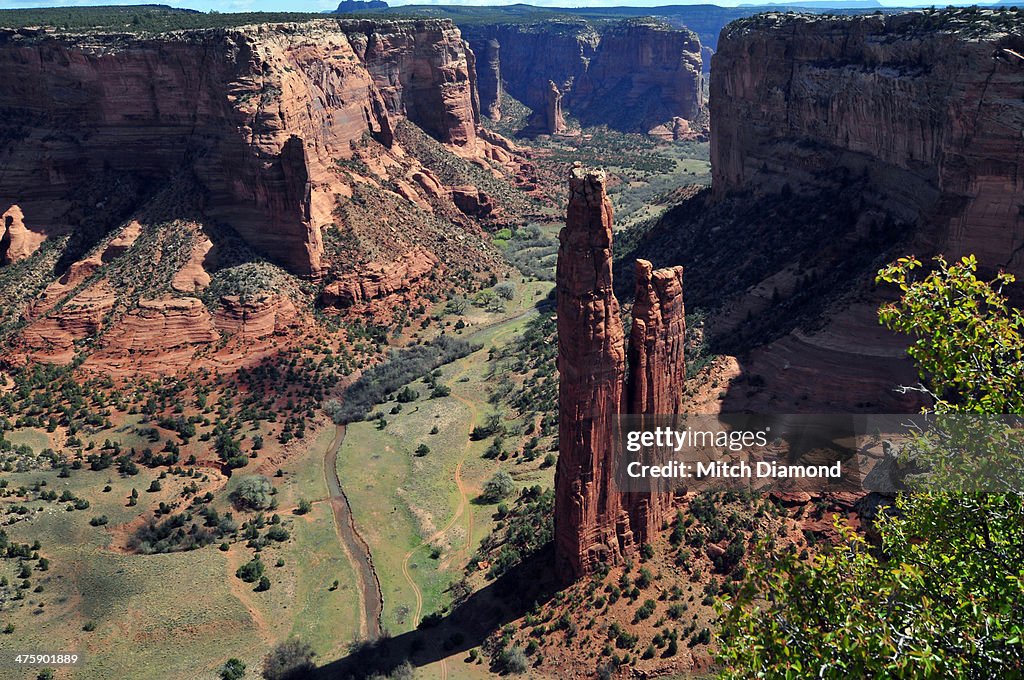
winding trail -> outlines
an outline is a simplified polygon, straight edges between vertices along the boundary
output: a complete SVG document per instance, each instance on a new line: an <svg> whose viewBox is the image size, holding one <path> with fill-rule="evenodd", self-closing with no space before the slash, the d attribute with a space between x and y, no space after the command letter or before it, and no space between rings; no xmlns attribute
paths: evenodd
<svg viewBox="0 0 1024 680"><path fill-rule="evenodd" d="M381 619L383 608L383 599L382 592L369 547L357 530L349 502L341 486L337 471L337 456L345 437L346 431L344 425L337 425L335 431L334 437L328 447L324 462L324 471L335 522L336 531L344 549L357 574L357 583L360 600L360 637L365 640L372 640L381 637Z"/></svg>

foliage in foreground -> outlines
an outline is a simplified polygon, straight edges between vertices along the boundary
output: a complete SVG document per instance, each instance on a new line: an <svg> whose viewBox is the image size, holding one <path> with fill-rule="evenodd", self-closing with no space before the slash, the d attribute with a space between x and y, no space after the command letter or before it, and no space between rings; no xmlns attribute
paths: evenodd
<svg viewBox="0 0 1024 680"><path fill-rule="evenodd" d="M1024 671L1024 585L1024 502L1018 493L953 494L943 490L944 479L926 473L914 481L915 489L898 497L894 509L882 514L877 522L882 547L875 549L848 527L840 525L841 545L805 563L792 552L772 555L764 544L742 589L732 600L719 603L724 611L720 653L724 677L798 678L803 677L1017 677ZM938 413L1023 413L1024 395L1021 356L1024 325L1019 310L1010 308L1000 289L1014 280L1004 273L991 282L977 279L977 263L971 256L951 265L939 258L934 269L919 281L912 276L922 263L912 258L901 259L879 272L879 281L897 284L903 292L901 300L880 310L881 322L914 338L910 353L918 365L925 389L934 395ZM921 441L913 453L925 470L944 457L946 441Z"/></svg>

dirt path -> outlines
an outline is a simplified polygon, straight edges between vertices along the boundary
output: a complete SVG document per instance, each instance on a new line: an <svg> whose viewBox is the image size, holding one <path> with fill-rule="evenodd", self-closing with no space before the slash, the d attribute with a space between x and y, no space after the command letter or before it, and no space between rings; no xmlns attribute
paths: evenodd
<svg viewBox="0 0 1024 680"><path fill-rule="evenodd" d="M370 640L379 638L381 634L381 618L383 607L383 599L380 584L373 563L369 547L357 530L348 500L341 486L337 471L337 455L345 437L345 427L339 425L325 455L324 471L335 521L336 530L343 547L357 574L357 583L360 600L360 635L362 639Z"/></svg>

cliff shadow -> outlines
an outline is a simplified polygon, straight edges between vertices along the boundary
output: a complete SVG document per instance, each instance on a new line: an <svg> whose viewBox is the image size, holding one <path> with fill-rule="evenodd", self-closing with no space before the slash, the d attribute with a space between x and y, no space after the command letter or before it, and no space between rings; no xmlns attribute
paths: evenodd
<svg viewBox="0 0 1024 680"><path fill-rule="evenodd" d="M465 653L483 644L490 635L506 624L523 616L537 604L545 604L562 586L553 573L553 544L548 544L500 577L467 596L446 615L426 615L417 629L393 637L385 636L378 640L353 643L347 656L318 668L310 677L320 680L358 680L380 674L387 675L406 662L417 668ZM465 657L456 661L451 671L454 677L459 677L458 664L473 663Z"/></svg>
<svg viewBox="0 0 1024 680"><path fill-rule="evenodd" d="M655 224L625 232L619 240L615 282L620 301L633 298L633 259L649 259L657 266L684 265L683 285L688 324L687 357L691 388L706 407L728 413L827 413L914 412L917 399L896 390L900 385L916 385L917 377L905 355L906 340L879 326L877 308L894 297L894 292L873 283L878 270L896 257L922 248L915 225L898 221L874 206L863 176L837 174L832 185L796 191L784 185L779 192L712 197L710 189L697 190L667 210ZM703 371L714 356L729 356L728 364Z"/></svg>

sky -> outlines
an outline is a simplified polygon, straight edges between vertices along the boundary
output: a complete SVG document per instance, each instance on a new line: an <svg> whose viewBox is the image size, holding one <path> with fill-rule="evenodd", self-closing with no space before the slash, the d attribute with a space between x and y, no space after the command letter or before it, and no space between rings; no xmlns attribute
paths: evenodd
<svg viewBox="0 0 1024 680"><path fill-rule="evenodd" d="M338 0L107 0L0 0L0 9L63 6L165 4L204 11L214 10L224 12L263 11L322 11L337 8ZM782 4L788 0L519 0L538 6L573 7L627 6L652 6L674 4L715 4L726 6L741 4ZM388 0L390 5L395 6L406 4L479 5L501 5L514 4L515 0ZM966 4L989 4L986 0L936 0L880 0L880 4L890 6Z"/></svg>

